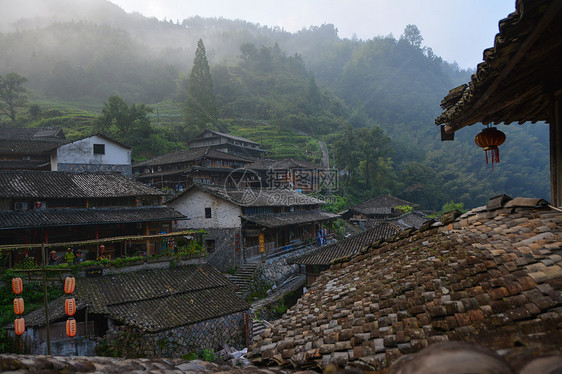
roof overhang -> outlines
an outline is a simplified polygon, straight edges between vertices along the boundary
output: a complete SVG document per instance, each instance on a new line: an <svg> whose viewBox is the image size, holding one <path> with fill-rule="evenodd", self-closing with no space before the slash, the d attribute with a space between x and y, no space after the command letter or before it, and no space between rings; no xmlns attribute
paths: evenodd
<svg viewBox="0 0 562 374"><path fill-rule="evenodd" d="M444 112L435 120L437 125L443 125L443 134L451 134L465 127L479 122L485 124L514 123L545 121L550 122L553 116L553 98L562 96L562 71L559 66L562 55L562 2L542 0L517 0L516 11L498 23L500 31L495 38L494 47L484 51L484 62L479 64L476 71L468 85L463 85L451 90L441 103Z"/></svg>

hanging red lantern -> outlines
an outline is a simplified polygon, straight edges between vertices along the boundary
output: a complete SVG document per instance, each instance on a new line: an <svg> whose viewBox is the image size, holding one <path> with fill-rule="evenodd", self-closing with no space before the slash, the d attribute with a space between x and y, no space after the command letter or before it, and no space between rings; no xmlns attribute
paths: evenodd
<svg viewBox="0 0 562 374"><path fill-rule="evenodd" d="M18 295L22 293L23 291L23 282L21 278L20 277L16 277L12 279L12 289L14 294Z"/></svg>
<svg viewBox="0 0 562 374"><path fill-rule="evenodd" d="M66 321L66 332L67 336L71 337L71 338L75 336L77 332L77 328L75 319L73 318L71 318Z"/></svg>
<svg viewBox="0 0 562 374"><path fill-rule="evenodd" d="M484 149L486 156L486 163L487 165L490 159L493 166L493 162L500 163L499 155L499 151L498 147L504 143L506 139L506 135L502 132L494 127L486 127L483 131L476 135L475 139L475 143L480 147Z"/></svg>
<svg viewBox="0 0 562 374"><path fill-rule="evenodd" d="M74 292L75 286L75 282L76 282L74 277L66 277L64 287L64 291L66 294L70 294Z"/></svg>
<svg viewBox="0 0 562 374"><path fill-rule="evenodd" d="M72 316L75 314L76 310L76 302L74 298L70 298L65 300L65 311L68 316Z"/></svg>
<svg viewBox="0 0 562 374"><path fill-rule="evenodd" d="M25 331L25 322L24 318L17 318L14 323L16 335L22 335Z"/></svg>
<svg viewBox="0 0 562 374"><path fill-rule="evenodd" d="M24 302L23 298L19 297L18 297L16 298L15 298L13 303L14 309L14 313L18 315L20 315L24 313Z"/></svg>

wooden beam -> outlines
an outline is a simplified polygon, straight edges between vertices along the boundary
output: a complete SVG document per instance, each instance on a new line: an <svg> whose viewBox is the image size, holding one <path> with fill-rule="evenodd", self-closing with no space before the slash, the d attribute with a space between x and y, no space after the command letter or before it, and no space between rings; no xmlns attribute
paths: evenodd
<svg viewBox="0 0 562 374"><path fill-rule="evenodd" d="M561 119L562 111L562 100L558 99L553 99L553 117L550 123L550 163L551 185L551 203L553 206L560 207L562 206L562 117Z"/></svg>

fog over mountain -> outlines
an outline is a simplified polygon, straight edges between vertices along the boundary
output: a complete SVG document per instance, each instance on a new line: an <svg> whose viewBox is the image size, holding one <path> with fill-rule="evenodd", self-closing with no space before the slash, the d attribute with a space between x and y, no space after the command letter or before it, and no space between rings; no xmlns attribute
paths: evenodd
<svg viewBox="0 0 562 374"><path fill-rule="evenodd" d="M464 202L467 207L485 203L487 198L500 193L548 198L548 146L546 125L501 127L509 139L501 149L502 161L493 171L485 165L482 151L474 145L473 138L482 126L473 126L459 133L455 142L442 144L434 119L441 111L439 103L449 90L469 80L472 73L444 60L423 43L423 34L413 25L401 35L374 37L368 40L340 38L336 24L315 25L294 33L241 20L195 17L173 21L162 21L136 13L129 14L107 0L23 0L15 2L1 0L2 11L0 17L0 76L13 72L27 78L26 88L30 90L30 102L46 108L37 117L23 109L15 124L2 117L3 125L32 126L62 125L72 138L96 131L95 117L110 96L116 95L131 103L152 105L152 127L147 136L116 131L113 135L134 148L135 157L144 159L185 145L192 131L185 119L184 104L187 97L187 85L198 41L203 40L213 79L220 117L211 126L267 143L273 157L298 157L318 162L318 137L328 145L334 165L349 172L342 194L355 201L387 193L415 202L427 208L438 209L447 201ZM74 109L89 111L71 114Z"/></svg>

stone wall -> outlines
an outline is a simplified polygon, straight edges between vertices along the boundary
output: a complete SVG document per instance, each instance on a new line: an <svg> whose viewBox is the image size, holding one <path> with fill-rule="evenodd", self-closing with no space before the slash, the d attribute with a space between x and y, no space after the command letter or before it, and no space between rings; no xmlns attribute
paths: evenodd
<svg viewBox="0 0 562 374"><path fill-rule="evenodd" d="M278 257L266 260L261 266L263 270L263 275L265 279L279 285L285 280L292 276L298 275L300 271L299 265L291 265L287 264L287 258L298 256L318 248L317 246L312 246L293 251Z"/></svg>
<svg viewBox="0 0 562 374"><path fill-rule="evenodd" d="M122 165L100 164L71 164L59 163L57 171L74 172L117 172L121 174L126 177L132 177L132 169L131 165Z"/></svg>
<svg viewBox="0 0 562 374"><path fill-rule="evenodd" d="M193 352L199 352L204 349L210 349L216 352L222 349L223 343L241 350L246 346L244 320L244 311L193 324L155 333L146 333L142 334L128 326L115 326L107 332L106 341L112 349L118 351L122 357L142 357L153 358L157 357L178 358ZM249 333L251 338L251 323L249 323Z"/></svg>
<svg viewBox="0 0 562 374"><path fill-rule="evenodd" d="M235 239L235 235L240 233L240 229L236 228L232 228L228 229L207 229L204 231L208 232L204 235L204 240L215 240L215 248L214 252L208 254L207 262L223 272L228 272L233 268L240 265L242 262L242 252L240 251L236 252L234 243Z"/></svg>

